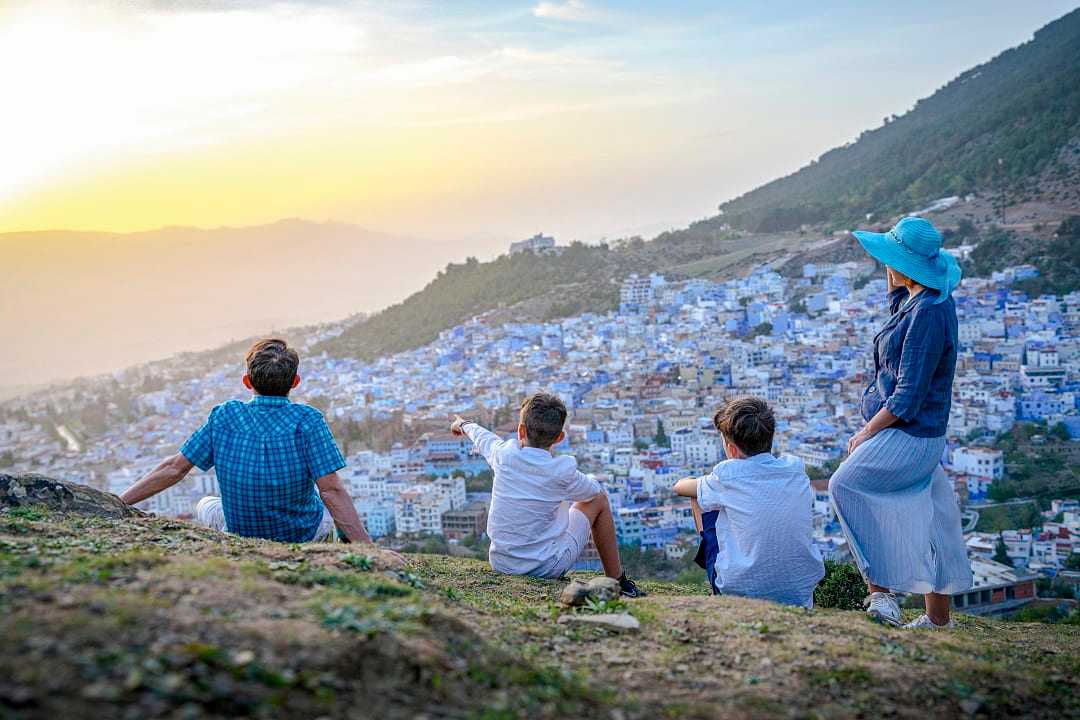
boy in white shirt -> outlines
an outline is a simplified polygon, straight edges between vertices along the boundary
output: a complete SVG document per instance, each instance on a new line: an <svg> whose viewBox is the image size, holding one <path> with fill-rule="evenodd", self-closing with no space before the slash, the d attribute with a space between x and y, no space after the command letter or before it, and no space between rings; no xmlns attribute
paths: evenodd
<svg viewBox="0 0 1080 720"><path fill-rule="evenodd" d="M812 607L814 589L825 573L823 560L812 540L812 492L802 461L792 456L774 457L771 453L775 424L773 413L764 401L750 396L734 399L714 415L714 425L721 434L727 459L719 463L708 476L679 480L674 487L676 494L691 497L697 527L703 538L698 562L706 569L712 592L767 599L808 608Z"/></svg>
<svg viewBox="0 0 1080 720"><path fill-rule="evenodd" d="M503 440L478 424L456 416L450 428L454 435L467 435L492 469L494 478L487 530L490 540L489 561L493 569L503 573L560 579L572 568L591 537L597 548L606 575L619 581L622 595L636 598L645 594L622 572L613 517L606 492L596 480L580 472L573 456L554 456L549 449L563 440L567 409L558 397L546 393L537 393L522 401L516 439Z"/></svg>

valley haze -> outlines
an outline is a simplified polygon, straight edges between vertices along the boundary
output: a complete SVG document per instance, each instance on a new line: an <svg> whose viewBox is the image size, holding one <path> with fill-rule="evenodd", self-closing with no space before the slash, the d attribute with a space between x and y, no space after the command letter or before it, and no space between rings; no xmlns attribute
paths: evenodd
<svg viewBox="0 0 1080 720"><path fill-rule="evenodd" d="M99 374L183 352L208 349L236 340L289 327L343 319L351 314L377 310L419 289L441 267L461 254L456 245L374 232L343 223L319 223L292 219L261 226L207 229L176 227L128 234L63 231L0 234L0 254L4 259L4 287L0 297L0 335L6 339L0 361L0 388L37 385L75 376ZM409 271L401 271L406 258Z"/></svg>

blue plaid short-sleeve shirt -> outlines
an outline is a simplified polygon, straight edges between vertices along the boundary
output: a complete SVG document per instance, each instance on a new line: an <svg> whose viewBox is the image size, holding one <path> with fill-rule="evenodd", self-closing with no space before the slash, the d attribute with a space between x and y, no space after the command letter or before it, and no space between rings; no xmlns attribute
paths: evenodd
<svg viewBox="0 0 1080 720"><path fill-rule="evenodd" d="M239 535L288 542L303 542L313 539L319 527L324 509L314 483L321 477L345 467L346 463L321 413L315 408L290 402L288 397L256 396L250 402L230 401L214 408L205 424L190 437L180 451L190 462L204 471L215 466L222 497L222 506L228 531Z"/></svg>

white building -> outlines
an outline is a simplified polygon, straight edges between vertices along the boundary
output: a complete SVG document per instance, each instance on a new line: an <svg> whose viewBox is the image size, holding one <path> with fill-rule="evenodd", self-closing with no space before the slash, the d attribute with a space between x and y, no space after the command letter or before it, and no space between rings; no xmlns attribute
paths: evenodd
<svg viewBox="0 0 1080 720"><path fill-rule="evenodd" d="M651 305L655 300L657 290L663 286L666 281L662 275L653 273L646 277L632 274L624 280L620 290L620 305L625 306L632 306L643 307Z"/></svg>
<svg viewBox="0 0 1080 720"><path fill-rule="evenodd" d="M397 535L442 534L442 515L451 509L449 496L439 492L434 484L413 485L398 495L394 505L394 518Z"/></svg>
<svg viewBox="0 0 1080 720"><path fill-rule="evenodd" d="M953 451L951 467L956 473L995 480L1003 478L1004 466L1003 451L990 448L980 447L960 447Z"/></svg>
<svg viewBox="0 0 1080 720"><path fill-rule="evenodd" d="M354 504L358 514L369 534L373 539L393 534L395 530L395 507L392 503L368 500L355 500Z"/></svg>
<svg viewBox="0 0 1080 720"><path fill-rule="evenodd" d="M466 505L466 485L464 477L458 476L456 477L441 477L435 480L434 484L436 492L445 497L449 503L449 510L458 510L463 509Z"/></svg>
<svg viewBox="0 0 1080 720"><path fill-rule="evenodd" d="M525 240L511 243L509 253L513 255L528 251L538 253L554 249L555 245L555 239L549 236L545 236L541 233L538 233L532 237Z"/></svg>

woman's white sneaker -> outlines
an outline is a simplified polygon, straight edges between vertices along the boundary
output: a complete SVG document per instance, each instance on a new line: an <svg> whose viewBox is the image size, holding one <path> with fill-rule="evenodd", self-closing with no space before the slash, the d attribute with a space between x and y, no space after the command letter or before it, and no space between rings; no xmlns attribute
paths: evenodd
<svg viewBox="0 0 1080 720"><path fill-rule="evenodd" d="M946 630L952 629L956 626L951 618L946 623L941 625L934 623L925 613L914 620L904 625L904 628L911 629L923 629Z"/></svg>
<svg viewBox="0 0 1080 720"><path fill-rule="evenodd" d="M867 614L874 620L881 623L897 627L901 625L901 618L900 609L893 594L882 592L872 592L867 599Z"/></svg>

